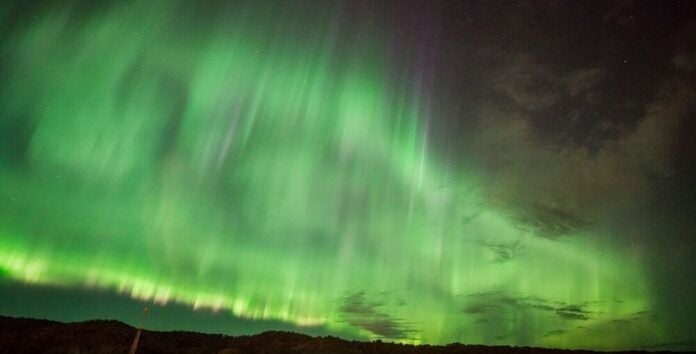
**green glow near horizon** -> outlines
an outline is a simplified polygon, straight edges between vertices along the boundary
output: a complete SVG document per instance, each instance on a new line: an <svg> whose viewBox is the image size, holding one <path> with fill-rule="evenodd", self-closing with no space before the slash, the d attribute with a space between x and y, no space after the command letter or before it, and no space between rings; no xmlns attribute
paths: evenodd
<svg viewBox="0 0 696 354"><path fill-rule="evenodd" d="M12 71L0 97L3 127L21 125L33 127L22 162L0 159L0 275L29 283L105 288L160 303L179 302L198 308L226 309L238 317L281 320L301 325L323 325L336 333L417 343L500 343L568 347L620 348L632 345L631 338L593 336L591 331L650 308L649 297L638 259L627 257L596 234L554 242L519 228L504 212L488 205L480 192L483 181L472 171L448 172L427 145L425 103L405 78L386 75L387 56L378 49L381 38L364 39L346 55L337 53L330 15L301 32L289 14L287 23L260 20L252 14L270 13L272 9L248 7L224 21L210 21L206 30L196 29L195 16L185 17L187 7L145 1L135 6L113 8L76 22L67 11L47 12L15 34L5 48ZM509 245L524 244L521 254L508 262L497 262L489 245ZM505 328L480 318L482 309L494 307ZM380 319L388 319L401 332L375 329ZM564 306L583 305L583 313L559 316ZM543 333L580 326L585 329L550 336ZM350 312L339 303L350 297L358 303ZM653 333L650 328L628 333ZM527 300L523 306L512 295Z"/></svg>

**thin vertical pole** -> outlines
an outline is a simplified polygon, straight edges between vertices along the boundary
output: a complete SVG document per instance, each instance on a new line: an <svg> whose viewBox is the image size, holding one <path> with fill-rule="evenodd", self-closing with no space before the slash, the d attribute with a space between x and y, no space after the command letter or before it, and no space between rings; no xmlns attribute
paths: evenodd
<svg viewBox="0 0 696 354"><path fill-rule="evenodd" d="M137 330L135 337L133 341L130 349L129 354L135 354L136 352L140 337L144 321L149 311L149 307L144 307L143 313L139 324Z"/></svg>

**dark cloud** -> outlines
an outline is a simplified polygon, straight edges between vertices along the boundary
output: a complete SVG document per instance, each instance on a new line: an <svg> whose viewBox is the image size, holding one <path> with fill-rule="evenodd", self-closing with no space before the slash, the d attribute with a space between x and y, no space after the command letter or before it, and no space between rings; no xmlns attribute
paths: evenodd
<svg viewBox="0 0 696 354"><path fill-rule="evenodd" d="M525 251L525 247L523 243L523 239L519 239L507 242L497 242L478 239L467 240L483 247L492 252L494 256L493 262L498 263L507 263Z"/></svg>
<svg viewBox="0 0 696 354"><path fill-rule="evenodd" d="M504 294L501 290L497 290L495 289L493 290L478 292L473 293L464 295L465 297L470 298L478 298L496 296Z"/></svg>
<svg viewBox="0 0 696 354"><path fill-rule="evenodd" d="M411 333L415 332L412 327L402 320L389 315L383 311L384 303L377 301L369 301L364 292L358 292L344 297L339 308L344 321L353 326L361 328L369 331L380 337L392 339L407 339Z"/></svg>
<svg viewBox="0 0 696 354"><path fill-rule="evenodd" d="M477 314L490 313L495 311L499 309L499 307L495 305L489 304L474 304L476 305L471 305L465 308L463 312L470 314Z"/></svg>
<svg viewBox="0 0 696 354"><path fill-rule="evenodd" d="M551 238L556 238L560 236L572 234L580 232L588 228L592 224L569 211L558 207L537 204L526 208L527 212L517 217L518 226L524 229L531 231L536 234Z"/></svg>
<svg viewBox="0 0 696 354"><path fill-rule="evenodd" d="M586 310L582 307L577 305L571 305L569 306L565 306L555 309L555 313L560 317L564 319L575 320L585 320L589 319L590 312Z"/></svg>
<svg viewBox="0 0 696 354"><path fill-rule="evenodd" d="M536 61L533 56L523 55L511 64L504 67L495 81L494 89L520 106L528 110L537 111L551 107L561 99L560 89L563 84L547 68Z"/></svg>
<svg viewBox="0 0 696 354"><path fill-rule="evenodd" d="M692 76L696 55L696 25L694 4L685 3L657 6L644 2L620 1L587 7L570 6L563 2L526 4L520 6L525 16L519 25L514 19L495 23L495 34L501 28L512 29L510 36L521 35L517 41L493 40L468 49L476 54L475 72L466 72L461 81L475 78L457 98L467 102L459 120L463 122L461 132L462 159L478 167L486 181L487 202L502 208L524 228L539 236L551 238L580 234L598 225L598 220L613 211L641 205L654 197L656 183L672 172L680 126L687 121L695 98ZM448 121L447 136L457 136Z"/></svg>
<svg viewBox="0 0 696 354"><path fill-rule="evenodd" d="M562 79L567 89L570 96L573 97L583 94L597 86L604 78L606 76L604 70L597 68L591 68L587 69L581 69L572 71L565 75Z"/></svg>
<svg viewBox="0 0 696 354"><path fill-rule="evenodd" d="M541 304L533 304L535 305L531 305L531 308L543 311L554 311L554 307L549 305Z"/></svg>
<svg viewBox="0 0 696 354"><path fill-rule="evenodd" d="M562 335L568 333L566 330L558 329L556 330L552 330L547 332L542 336L544 337L548 337Z"/></svg>
<svg viewBox="0 0 696 354"><path fill-rule="evenodd" d="M493 316L497 317L512 313L517 313L525 311L534 311L549 314L567 320L587 320L592 316L593 312L588 309L595 303L568 304L532 296L513 295L498 291L470 294L465 297L467 304L462 311L466 314L489 317Z"/></svg>
<svg viewBox="0 0 696 354"><path fill-rule="evenodd" d="M526 58L502 71L514 82L504 86L500 82L493 88L519 104L517 108L493 99L480 113L481 121L471 142L472 156L487 178L486 192L489 202L509 212L521 227L539 236L551 238L582 233L610 208L614 209L641 203L649 199L655 178L668 175L671 168L673 147L681 124L692 114L696 93L692 86L680 78L666 79L652 100L642 105L643 113L630 108L615 108L605 105L602 111L588 107L589 103L577 103L579 109L567 110L562 102L569 102L571 93L577 95L599 83L604 75L602 69L586 69L562 76L541 68L539 64ZM557 82L560 87L526 91L528 96L521 96L513 88L526 86L521 81L526 81L534 87L537 75L543 77L542 81ZM566 116L553 117L553 111L535 112L548 106L559 105L559 112L565 112ZM612 118L611 113L615 114L640 114L638 118L624 119ZM523 70L520 74L510 74L516 70ZM520 69L529 64L532 68Z"/></svg>

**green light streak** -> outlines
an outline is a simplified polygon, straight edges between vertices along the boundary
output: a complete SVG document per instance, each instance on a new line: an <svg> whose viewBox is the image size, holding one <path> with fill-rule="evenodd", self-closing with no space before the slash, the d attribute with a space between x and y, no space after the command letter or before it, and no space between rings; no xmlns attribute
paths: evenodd
<svg viewBox="0 0 696 354"><path fill-rule="evenodd" d="M1 128L27 127L26 150L4 147L0 168L0 275L29 283L113 289L139 299L190 304L195 308L226 309L236 316L258 319L278 319L300 325L323 324L337 333L418 343L504 343L568 347L590 344L605 349L632 345L631 338L591 338L591 330L650 307L639 259L631 259L602 241L602 235L585 235L561 243L519 229L504 212L488 206L479 189L484 182L466 169L449 175L427 146L419 95L405 79L398 82L385 73L386 54L375 49L381 38L364 40L345 57L333 45L341 40L331 29L331 16L325 15L303 30L278 20L271 7L248 7L198 29L194 10L168 2L143 2L97 12L85 20L75 21L68 11L48 11L14 34L3 48L10 74L0 97ZM501 294L543 299L538 305L495 304L495 315L464 311L487 297L466 295L494 290ZM350 317L388 318L401 332L381 331ZM506 262L497 261L496 245L510 245L523 244L518 255ZM558 315L563 305L581 304L588 318L581 321ZM375 305L347 311L341 300L360 293ZM580 325L587 329L547 337L544 333ZM638 332L652 334L652 327Z"/></svg>

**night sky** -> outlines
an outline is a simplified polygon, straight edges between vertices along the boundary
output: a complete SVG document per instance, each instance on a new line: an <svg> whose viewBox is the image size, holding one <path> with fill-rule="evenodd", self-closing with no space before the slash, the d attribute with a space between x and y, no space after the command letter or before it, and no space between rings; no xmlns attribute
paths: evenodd
<svg viewBox="0 0 696 354"><path fill-rule="evenodd" d="M0 5L0 314L71 321L110 317L135 325L144 306L152 306L145 328L246 334L278 329L353 339L425 344L460 343L602 349L696 349L696 1L566 1L343 1L181 1L3 1Z"/></svg>

